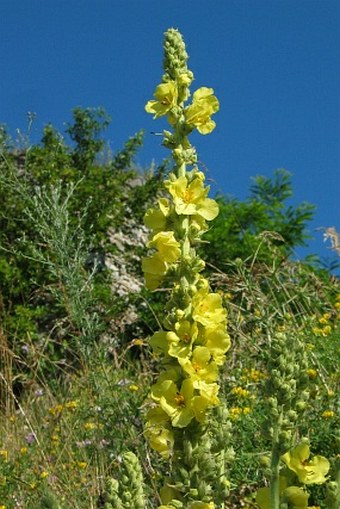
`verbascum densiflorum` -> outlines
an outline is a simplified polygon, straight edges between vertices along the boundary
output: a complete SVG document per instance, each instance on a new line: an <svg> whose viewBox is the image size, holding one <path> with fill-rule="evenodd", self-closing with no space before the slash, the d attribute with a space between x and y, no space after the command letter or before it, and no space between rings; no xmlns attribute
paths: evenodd
<svg viewBox="0 0 340 509"><path fill-rule="evenodd" d="M308 509L308 501L309 495L305 487L311 484L321 484L325 482L330 465L327 459L321 456L316 456L309 461L310 450L308 440L304 440L294 447L299 429L299 425L303 420L303 415L308 403L308 358L305 343L297 330L293 335L283 332L278 332L268 339L269 346L267 356L268 376L266 386L267 399L269 408L266 418L267 430L272 443L271 455L265 459L264 465L268 467L267 472L270 479L270 487L258 489L256 500L261 509L280 509L287 506L293 509Z"/></svg>
<svg viewBox="0 0 340 509"><path fill-rule="evenodd" d="M161 84L156 87L154 99L147 102L145 109L156 118L166 116L171 130L164 130L163 145L172 151L174 167L164 184L164 194L155 207L148 210L145 215L145 224L151 231L148 245L151 255L143 259L142 263L147 289L154 290L161 287L172 290L166 306L161 330L154 333L150 340L150 344L163 369L156 382L151 388L146 417L145 434L151 446L165 458L180 459L181 451L188 446L187 437L200 436L203 448L205 427L210 410L219 405L219 367L225 362L225 355L230 346L230 339L226 330L227 318L220 294L212 292L207 280L201 273L206 264L198 255L196 249L202 242L202 236L208 228L208 223L218 215L218 206L215 200L208 197L210 187L205 184L205 174L198 169L196 149L190 144L188 137L195 129L203 135L210 133L216 125L211 116L219 110L219 103L212 88L200 87L191 95L190 86L194 78L193 74L187 67L188 57L182 37L177 30L171 29L165 33L164 50L164 73ZM211 509L215 506L210 496L211 487L197 488L187 482L189 493L185 491L185 481L183 477L172 497L165 497L167 504L161 507L187 507L191 509ZM198 458L199 454L194 448L190 458ZM186 505L182 505L181 497L184 492Z"/></svg>

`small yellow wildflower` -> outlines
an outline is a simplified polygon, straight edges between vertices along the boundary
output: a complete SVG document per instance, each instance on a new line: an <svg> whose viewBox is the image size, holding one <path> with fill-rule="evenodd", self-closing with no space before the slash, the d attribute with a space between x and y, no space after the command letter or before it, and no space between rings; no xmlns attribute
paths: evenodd
<svg viewBox="0 0 340 509"><path fill-rule="evenodd" d="M27 447L21 447L20 452L21 455L25 455L27 453L28 449Z"/></svg>
<svg viewBox="0 0 340 509"><path fill-rule="evenodd" d="M59 435L55 434L54 433L51 437L51 441L55 443L56 443L60 441L60 439Z"/></svg>
<svg viewBox="0 0 340 509"><path fill-rule="evenodd" d="M88 431L93 430L97 428L97 425L95 423L91 422L87 422L85 423L84 424L84 429Z"/></svg>
<svg viewBox="0 0 340 509"><path fill-rule="evenodd" d="M136 346L144 346L145 344L143 340L144 339L137 338L133 340L132 339L131 345Z"/></svg>
<svg viewBox="0 0 340 509"><path fill-rule="evenodd" d="M63 410L63 406L62 404L58 404L53 407L49 408L49 410L48 410L51 415L55 416L59 415L62 411Z"/></svg>
<svg viewBox="0 0 340 509"><path fill-rule="evenodd" d="M312 368L311 368L307 370L308 377L311 379L315 379L316 378L318 374L316 370Z"/></svg>
<svg viewBox="0 0 340 509"><path fill-rule="evenodd" d="M238 407L233 407L231 408L230 409L230 419L233 420L237 420L240 415L242 412L242 408Z"/></svg>
<svg viewBox="0 0 340 509"><path fill-rule="evenodd" d="M78 402L74 400L70 400L65 403L65 408L71 410L73 410L77 408L78 406Z"/></svg>
<svg viewBox="0 0 340 509"><path fill-rule="evenodd" d="M78 468L83 470L87 468L87 462L82 461L78 461L77 464Z"/></svg>
<svg viewBox="0 0 340 509"><path fill-rule="evenodd" d="M1 457L5 460L9 459L8 458L8 451L4 449L2 450L0 450L0 457Z"/></svg>
<svg viewBox="0 0 340 509"><path fill-rule="evenodd" d="M131 392L135 392L139 390L139 386L135 384L131 384L129 387L129 389Z"/></svg>
<svg viewBox="0 0 340 509"><path fill-rule="evenodd" d="M328 324L329 321L331 317L331 314L329 313L325 313L318 319L320 320L318 320L320 324Z"/></svg>
<svg viewBox="0 0 340 509"><path fill-rule="evenodd" d="M238 396L242 398L246 398L249 397L250 393L248 390L241 387L234 387L231 391L232 394Z"/></svg>
<svg viewBox="0 0 340 509"><path fill-rule="evenodd" d="M33 481L35 482L30 483L30 486L31 490L35 490L37 487L37 482Z"/></svg>
<svg viewBox="0 0 340 509"><path fill-rule="evenodd" d="M249 407L244 407L242 411L243 414L246 415L250 413L251 412L251 408Z"/></svg>
<svg viewBox="0 0 340 509"><path fill-rule="evenodd" d="M329 419L334 417L334 411L330 410L326 410L320 415L325 419Z"/></svg>
<svg viewBox="0 0 340 509"><path fill-rule="evenodd" d="M44 469L40 474L40 478L43 479L44 479L49 476L48 471L47 473Z"/></svg>
<svg viewBox="0 0 340 509"><path fill-rule="evenodd" d="M332 329L330 325L325 325L322 329L322 335L325 336L329 335L331 333Z"/></svg>
<svg viewBox="0 0 340 509"><path fill-rule="evenodd" d="M6 506L4 505L0 505L0 509L6 509Z"/></svg>
<svg viewBox="0 0 340 509"><path fill-rule="evenodd" d="M267 376L267 375L254 368L250 368L252 369L245 369L244 374L241 378L242 381L247 382L247 381L257 383L262 380L268 377Z"/></svg>

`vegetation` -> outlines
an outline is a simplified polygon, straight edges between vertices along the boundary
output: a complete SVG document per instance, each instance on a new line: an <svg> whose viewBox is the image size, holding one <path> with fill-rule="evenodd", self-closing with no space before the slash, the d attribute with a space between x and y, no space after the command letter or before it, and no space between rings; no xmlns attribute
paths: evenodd
<svg viewBox="0 0 340 509"><path fill-rule="evenodd" d="M1 133L0 162L0 186L3 191L0 224L0 509L59 509L163 507L182 507L185 499L192 509L214 508L209 498L209 486L213 486L220 505L227 509L265 507L268 490L278 479L272 473L276 467L287 484L280 508L335 508L339 500L339 423L338 419L340 307L340 287L338 279L315 262L291 260L293 249L307 241L306 231L315 207L307 203L294 207L285 205L293 190L289 173L279 169L272 178L257 177L246 202L217 196L220 212L200 239L196 239L197 257L204 258L212 292L227 311L231 344L225 363L219 366L220 407L207 409L208 428L189 428L191 436L180 436L180 427L166 428L176 434L175 443L186 447L182 466L180 455L173 449L170 464L156 451L144 424L150 390L159 373L157 343L152 354L148 341L163 327L165 305L169 311L171 281L176 279L176 271L162 276L157 292L150 281L146 289L141 268L151 230L143 226L143 215L170 194L163 184L164 176L171 181L168 162L144 171L134 165L134 158L143 141L143 133L137 133L114 155L106 151L102 132L109 122L104 110L75 109L73 122L62 136L50 125L46 126L41 143L20 151L2 128ZM310 499L301 501L309 460L304 437L308 437L312 457L328 458L327 481L307 484ZM183 215L177 211L171 223L177 237L184 228ZM203 128L188 105L186 114L191 126ZM303 456L305 470L295 468L296 445ZM194 430L202 441L196 453L192 439ZM176 243L171 243L174 256L168 263L178 263ZM224 459L219 478L209 476ZM181 295L172 294L172 303L178 304ZM195 171L185 178L201 178ZM179 170L176 159L170 173ZM193 265L191 278L199 278Z"/></svg>

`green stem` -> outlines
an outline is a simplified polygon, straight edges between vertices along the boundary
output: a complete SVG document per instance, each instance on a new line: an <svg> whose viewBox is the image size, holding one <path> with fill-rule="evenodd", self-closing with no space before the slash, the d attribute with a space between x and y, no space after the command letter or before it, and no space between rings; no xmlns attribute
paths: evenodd
<svg viewBox="0 0 340 509"><path fill-rule="evenodd" d="M179 166L178 165L177 173L178 177L182 177L186 175L186 165L187 164L183 163Z"/></svg>
<svg viewBox="0 0 340 509"><path fill-rule="evenodd" d="M271 462L271 473L270 496L270 509L280 509L280 500L279 471L280 457L279 442L278 438L280 427L280 423L281 419L279 417L279 422L275 426L273 441L272 445Z"/></svg>

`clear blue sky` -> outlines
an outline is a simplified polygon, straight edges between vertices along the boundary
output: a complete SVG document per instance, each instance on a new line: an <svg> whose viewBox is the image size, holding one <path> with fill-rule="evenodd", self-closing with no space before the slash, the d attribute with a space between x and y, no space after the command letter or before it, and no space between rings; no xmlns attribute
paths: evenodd
<svg viewBox="0 0 340 509"><path fill-rule="evenodd" d="M190 56L190 66L196 76L195 86L212 86L222 105L216 117L217 128L210 136L195 136L194 142L211 178L216 182L214 189L243 199L247 196L252 177L258 174L271 176L274 169L283 167L293 173L294 196L293 203L307 201L317 205L317 214L309 229L315 238L307 250L299 251L299 255L316 252L322 257L330 256L331 252L323 242L320 227L334 226L340 230L340 0L31 0L0 0L1 79L0 84L0 122L7 124L13 133L17 127L24 134L27 130L27 111L35 112L37 116L30 137L35 141L39 139L43 125L50 122L63 131L64 123L71 120L71 111L75 106L92 107L103 106L113 119L107 137L113 150L118 150L127 138L143 127L147 132L161 130L167 125L161 120L156 122L144 112L144 104L149 99L160 80L161 72L163 32L170 27L178 28L184 36ZM159 161L168 154L160 145L160 138L147 133L144 146L137 159L144 167L153 159Z"/></svg>

